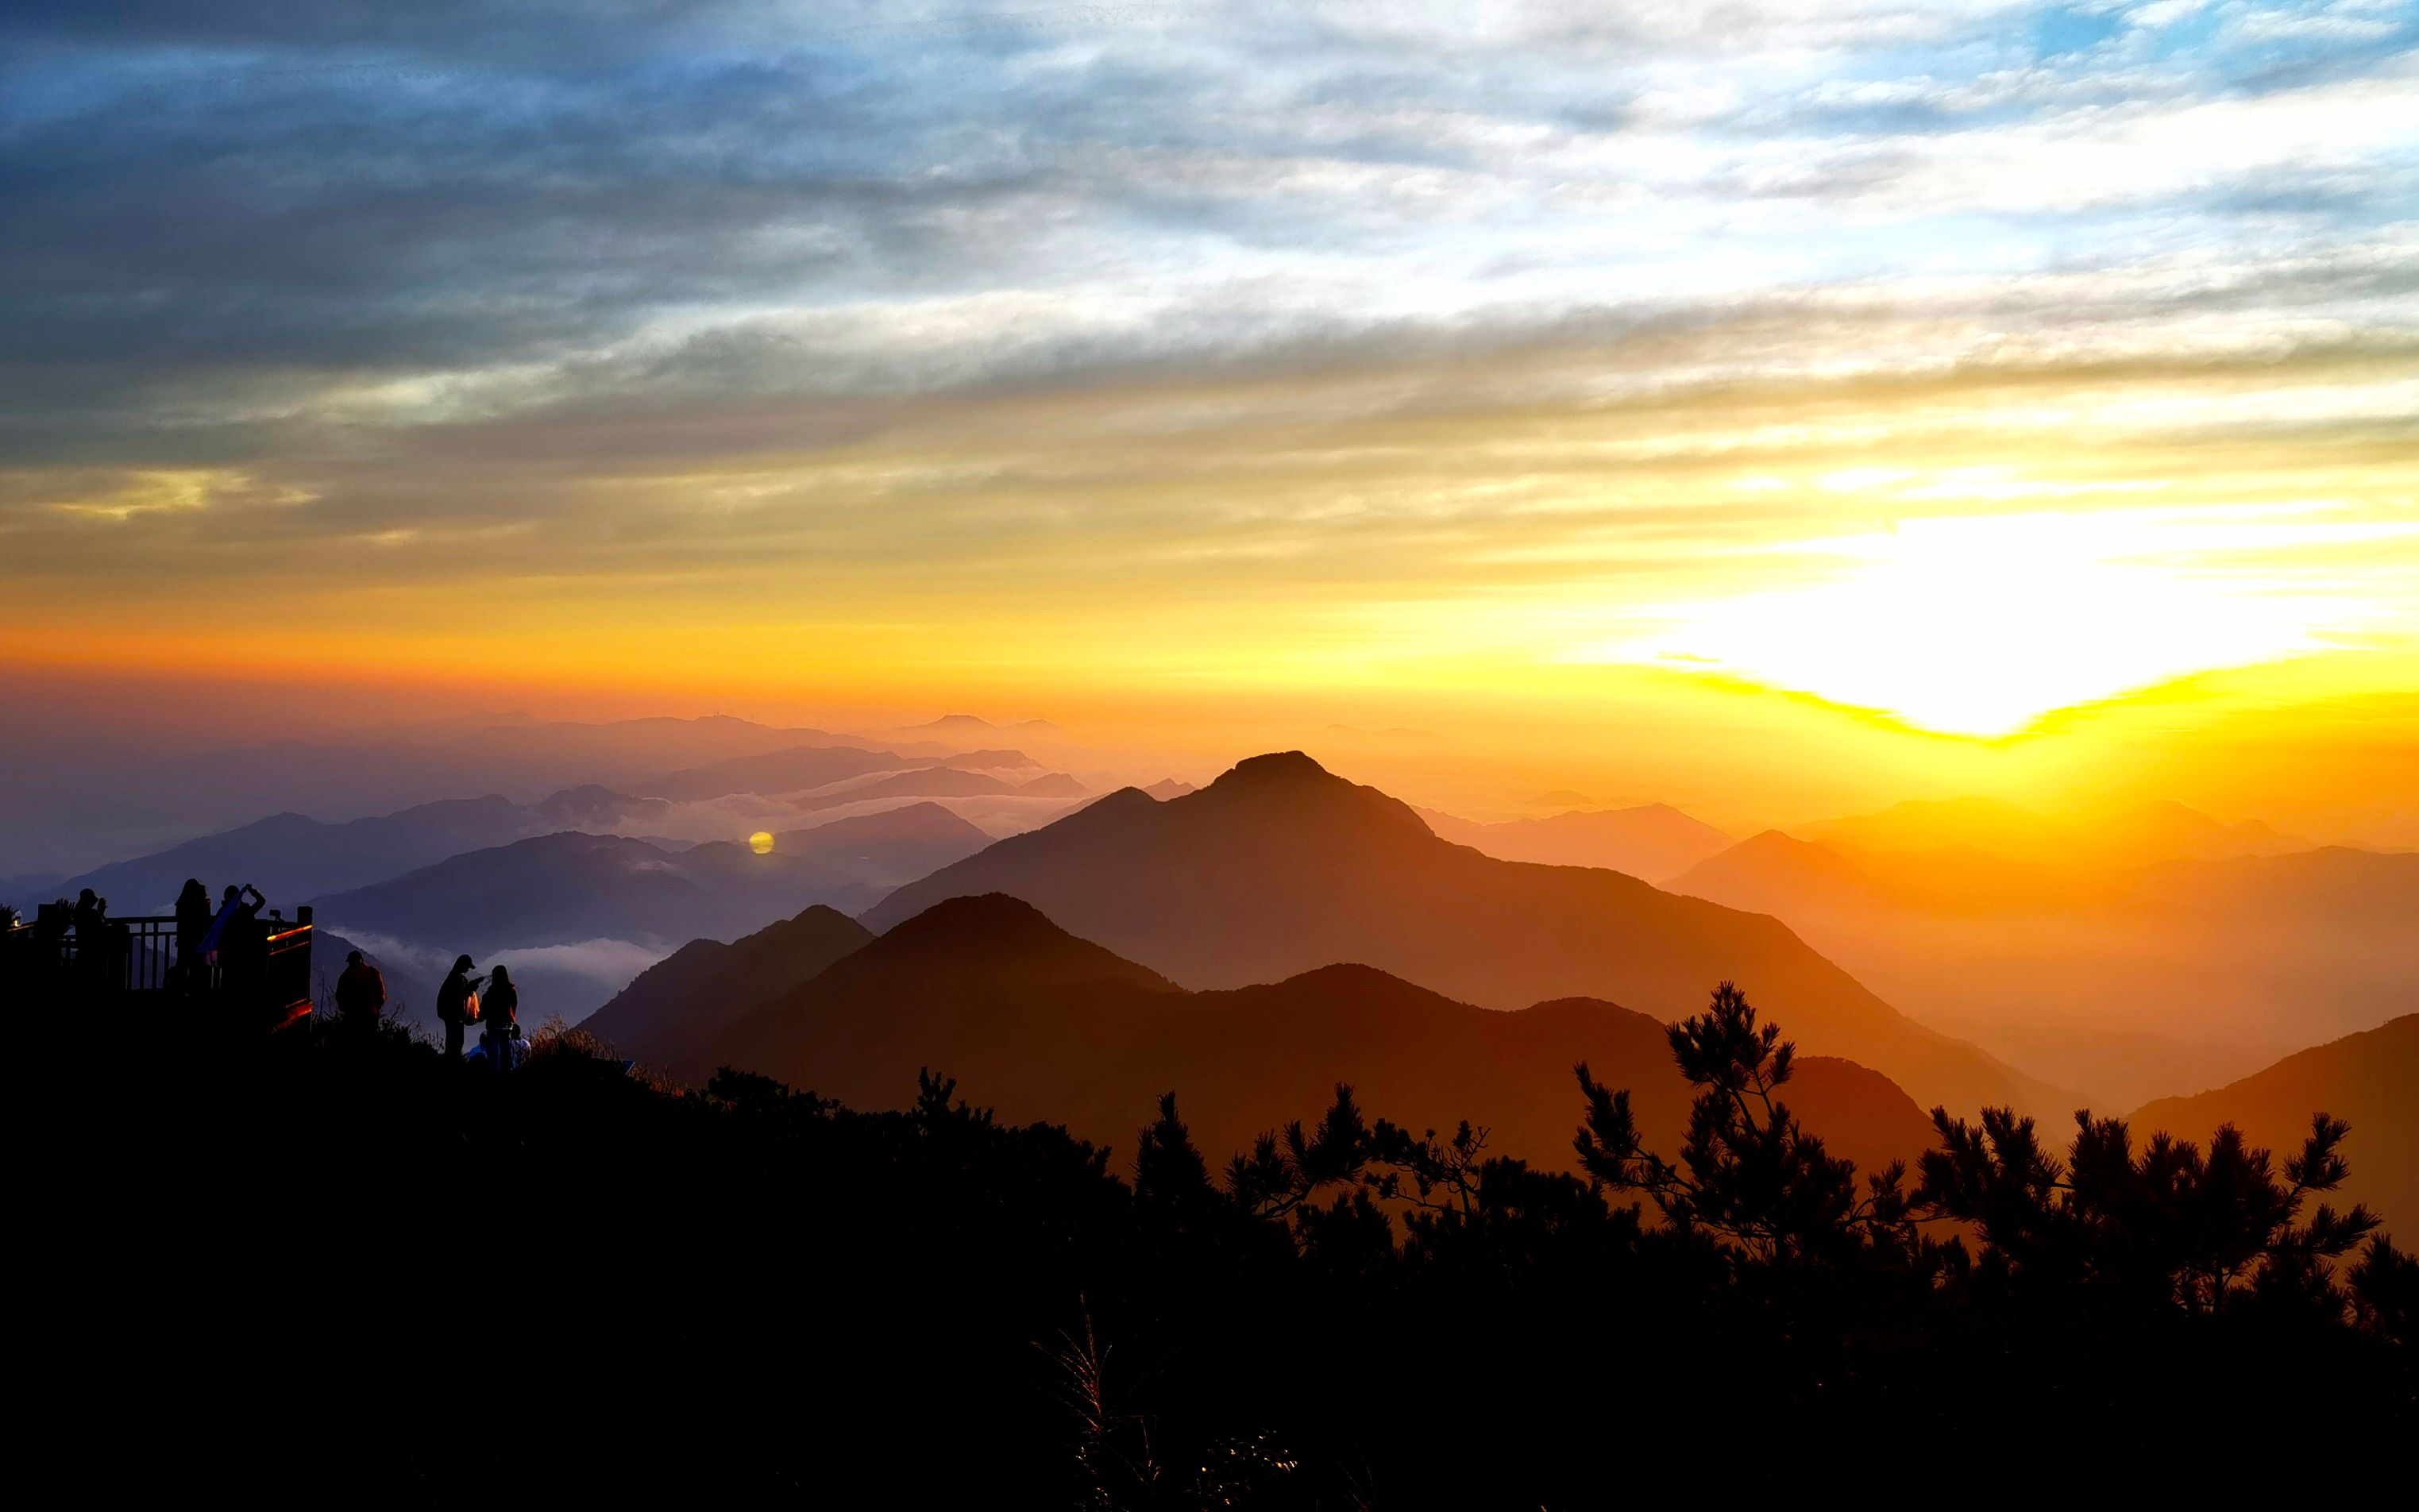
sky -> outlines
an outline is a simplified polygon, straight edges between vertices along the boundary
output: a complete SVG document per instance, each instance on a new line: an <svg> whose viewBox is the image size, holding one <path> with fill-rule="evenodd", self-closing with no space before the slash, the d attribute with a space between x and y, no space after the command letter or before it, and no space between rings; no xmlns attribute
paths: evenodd
<svg viewBox="0 0 2419 1512"><path fill-rule="evenodd" d="M2365 773L2419 746L2419 5L2391 3L1928 4L872 6L788 4L48 5L25 0L0 23L0 669L36 677L303 677L362 687L751 712L832 703L1240 725L1311 707L1549 742L1601 769L1625 732L1654 731L1668 777L1754 766L1689 752L1751 734L1766 774L1817 751L1930 790L2120 766L2143 738L2266 749L2298 729L2357 739ZM2203 787L2242 809L2307 781L2272 752L2259 781ZM2367 793L2337 830L2389 822L2403 795Z"/></svg>

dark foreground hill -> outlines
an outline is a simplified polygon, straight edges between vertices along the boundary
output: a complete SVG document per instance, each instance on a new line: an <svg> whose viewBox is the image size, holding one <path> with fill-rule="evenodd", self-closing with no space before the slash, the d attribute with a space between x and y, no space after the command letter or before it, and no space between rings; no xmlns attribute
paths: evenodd
<svg viewBox="0 0 2419 1512"><path fill-rule="evenodd" d="M2405 1240L2419 1236L2419 1013L2409 1013L2377 1027L2297 1053L2247 1078L2196 1096L2159 1100L2139 1109L2131 1119L2138 1130L2193 1131L2231 1123L2257 1145L2289 1149L2306 1134L2311 1111L2322 1109L2352 1125L2346 1148L2353 1170L2344 1188L2347 1199L2365 1202L2386 1217L2389 1230Z"/></svg>
<svg viewBox="0 0 2419 1512"><path fill-rule="evenodd" d="M1213 1174L1177 1117L1098 1150L1052 1127L1001 1121L932 1082L901 1113L860 1113L744 1075L674 1096L559 1035L510 1077L474 1074L394 1034L358 1039L331 1025L238 1044L131 1021L114 1055L36 1085L51 1150L23 1183L31 1275L46 1301L19 1332L20 1365L43 1389L25 1410L29 1459L103 1500L183 1501L198 1487L239 1487L250 1505L421 1506L630 1504L1502 1509L1801 1496L1810 1475L1859 1477L1921 1493L1985 1479L1998 1494L2070 1497L2081 1465L2096 1491L2151 1504L2329 1498L2363 1505L2397 1483L2413 1424L2410 1348L2419 1278L2409 1258L2372 1249L2336 1284L2303 1285L2293 1234L2260 1226L2245 1248L2228 1221L2260 1205L2227 1182L2072 1227L2056 1251L1940 1251L1896 1219L1808 1198L1818 1171L1730 1184L1738 1229L1656 1224L1627 1193L1499 1162L1440 1165L1387 1133L1385 1106L1311 1103L1299 1161L1282 1149L1235 1181ZM2288 1442L2208 1431L2219 1422L2296 1425ZM92 1454L88 1429L102 1418L123 1453ZM2224 1254L2222 1306L2197 1270Z"/></svg>
<svg viewBox="0 0 2419 1512"><path fill-rule="evenodd" d="M1641 1124L1669 1145L1679 1143L1689 1100L1658 1021L1601 1000L1566 999L1509 1012L1471 1008L1366 966L1334 965L1274 983L1197 995L1061 929L1022 901L993 895L947 901L814 974L804 969L847 938L827 917L806 916L728 947L691 946L641 979L587 1026L618 1046L701 1084L719 1064L763 1073L864 1108L901 1106L919 1069L947 1066L966 1092L1014 1120L1047 1118L1097 1143L1113 1144L1149 1119L1162 1093L1177 1091L1202 1147L1220 1161L1349 1082L1369 1103L1415 1127L1448 1131L1463 1118L1489 1131L1487 1149L1556 1170L1570 1167L1575 1063L1632 1088ZM1929 1118L1884 1075L1819 1056L1802 1061L1787 1098L1814 1132L1870 1169L1895 1160L1912 1165L1934 1139ZM785 973L797 984L733 1018L743 995Z"/></svg>
<svg viewBox="0 0 2419 1512"><path fill-rule="evenodd" d="M1668 1021L1698 1010L1714 981L1742 980L1814 1051L1875 1067L1927 1105L1938 1101L1964 1111L1998 1103L2061 1117L2073 1102L1963 1043L1907 1020L1773 919L1670 894L1616 872L1505 862L1437 838L1410 808L1376 790L1348 783L1295 751L1246 760L1204 790L1163 802L1125 789L1040 830L1012 838L893 893L863 918L884 931L950 897L1000 891L1027 901L1066 929L1197 990L1276 980L1338 962L1361 962L1464 1001L1501 1010L1574 995L1603 998Z"/></svg>

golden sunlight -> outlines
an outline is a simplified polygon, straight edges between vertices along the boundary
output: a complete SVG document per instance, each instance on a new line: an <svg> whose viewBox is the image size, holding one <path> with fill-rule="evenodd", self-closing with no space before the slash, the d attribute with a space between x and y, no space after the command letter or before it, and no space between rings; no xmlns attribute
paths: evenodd
<svg viewBox="0 0 2419 1512"><path fill-rule="evenodd" d="M2221 534L2228 545L2332 542L2377 525L2296 520L2284 509L2273 521L2215 520L2213 511L2147 510L1952 517L1904 521L1873 532L1766 548L1830 557L1840 567L1812 586L1662 606L1663 629L1585 658L1678 662L1887 714L1936 733L1992 737L2016 733L2051 711L2086 704L2195 672L2256 663L2311 650L2369 623L2375 605L2245 563L2230 569L2202 556Z"/></svg>

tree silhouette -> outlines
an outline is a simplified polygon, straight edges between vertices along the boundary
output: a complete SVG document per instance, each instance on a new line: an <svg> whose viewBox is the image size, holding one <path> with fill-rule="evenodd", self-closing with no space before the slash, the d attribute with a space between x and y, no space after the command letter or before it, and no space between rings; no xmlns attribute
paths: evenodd
<svg viewBox="0 0 2419 1512"><path fill-rule="evenodd" d="M2372 1235L2365 1243L2360 1259L2347 1273L2356 1316L2363 1329L2408 1348L2419 1343L2419 1257L2397 1250L2382 1237Z"/></svg>
<svg viewBox="0 0 2419 1512"><path fill-rule="evenodd" d="M2218 1128L2206 1149L2160 1131L2136 1156L2126 1121L2076 1113L2076 1133L2064 1164L2042 1149L2032 1121L2003 1108L1985 1109L1978 1126L1934 1109L1941 1148L1923 1156L1917 1203L1972 1225L1986 1243L1985 1261L2035 1290L2078 1288L2144 1304L2170 1304L2193 1314L2215 1314L2248 1293L2272 1305L2295 1303L2339 1314L2349 1303L2334 1276L2334 1265L2380 1223L2360 1205L2341 1213L2322 1202L2302 1222L2310 1196L2337 1189L2349 1169L2339 1149L2350 1126L2319 1112L2301 1150L2275 1172L2270 1151L2250 1147L2231 1125Z"/></svg>
<svg viewBox="0 0 2419 1512"><path fill-rule="evenodd" d="M1820 1138L1806 1132L1775 1093L1793 1074L1795 1048L1771 1023L1762 1025L1744 993L1727 980L1715 989L1708 1010L1668 1030L1679 1068L1699 1091L1676 1165L1646 1148L1633 1116L1628 1093L1597 1084L1584 1062L1575 1069L1586 1103L1585 1120L1573 1142L1583 1171L1613 1190L1644 1192L1679 1228L1709 1230L1751 1261L1771 1264L1816 1256L1832 1257L1869 1243L1915 1248L1902 1165L1896 1162L1870 1178L1860 1196L1853 1162L1827 1154Z"/></svg>

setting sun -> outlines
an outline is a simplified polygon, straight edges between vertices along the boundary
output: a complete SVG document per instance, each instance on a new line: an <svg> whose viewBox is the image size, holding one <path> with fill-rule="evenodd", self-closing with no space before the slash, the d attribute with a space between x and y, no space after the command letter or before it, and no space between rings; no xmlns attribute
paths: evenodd
<svg viewBox="0 0 2419 1512"><path fill-rule="evenodd" d="M1892 715L1928 731L1984 736L2009 735L2049 712L2093 702L2195 673L2304 654L2381 618L2381 607L2270 569L2253 548L2409 539L2419 525L2297 519L2297 511L2255 511L2257 520L2222 519L2213 512L2144 510L2119 514L2043 513L1912 519L1882 531L1775 548L1812 563L1811 585L1668 606L1669 629L1614 650L1623 658L1666 658ZM2243 536L2226 565L2194 567L2178 563L2233 532Z"/></svg>

